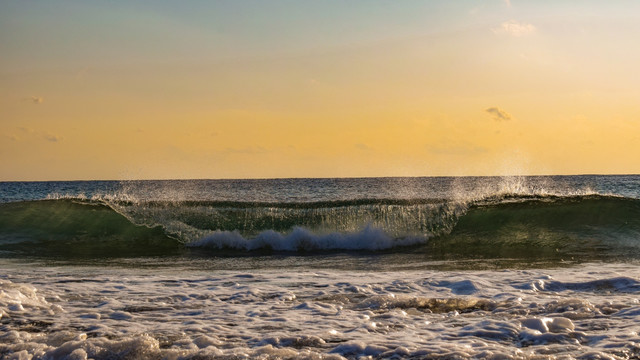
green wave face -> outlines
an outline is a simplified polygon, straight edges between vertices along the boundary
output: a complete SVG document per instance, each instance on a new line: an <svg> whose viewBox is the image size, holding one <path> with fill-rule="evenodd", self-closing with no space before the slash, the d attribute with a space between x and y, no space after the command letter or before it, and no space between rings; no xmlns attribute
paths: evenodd
<svg viewBox="0 0 640 360"><path fill-rule="evenodd" d="M179 248L177 242L166 235L160 226L153 227L139 226L132 223L123 216L104 204L66 200L43 200L0 204L0 251L16 254L51 257L120 257L161 255Z"/></svg>
<svg viewBox="0 0 640 360"><path fill-rule="evenodd" d="M486 257L554 257L568 259L576 258L625 257L640 257L640 200L596 195L564 198L520 199L513 201L490 202L473 206L461 218L450 233L431 240L429 246L434 252Z"/></svg>
<svg viewBox="0 0 640 360"><path fill-rule="evenodd" d="M187 254L203 247L211 255L229 254L226 250L248 254L264 251L303 252L307 255L332 251L403 253L428 258L534 258L559 259L640 258L640 200L602 195L576 196L514 196L487 198L465 203L440 200L381 200L359 199L351 201L306 203L181 202L111 203L82 200L45 200L0 204L0 255L75 258L158 256Z"/></svg>

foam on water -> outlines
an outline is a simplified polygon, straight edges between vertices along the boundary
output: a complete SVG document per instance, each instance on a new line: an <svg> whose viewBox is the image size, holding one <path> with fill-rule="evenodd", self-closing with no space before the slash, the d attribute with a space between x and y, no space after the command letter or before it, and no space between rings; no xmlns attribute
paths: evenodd
<svg viewBox="0 0 640 360"><path fill-rule="evenodd" d="M192 270L173 276L170 269L141 270L134 275L126 269L108 268L55 268L37 269L11 268L6 263L0 285L1 320L0 355L9 358L59 358L80 359L135 358L139 359L252 358L358 358L364 356L375 358L495 358L517 359L553 356L558 357L616 359L640 355L640 270L633 265L600 264L584 265L568 269L450 272L367 272L315 271L299 272L268 270L245 272L224 271L209 273Z"/></svg>
<svg viewBox="0 0 640 360"><path fill-rule="evenodd" d="M243 250L270 249L278 251L302 251L325 250L378 250L389 249L400 246L407 246L425 243L427 238L414 238L394 239L381 230L369 226L360 232L353 234L347 234L333 233L325 235L318 235L302 228L296 228L289 234L283 235L274 231L266 231L259 234L256 238L250 239L245 238L237 232L218 231L206 236L200 240L186 244L191 247L202 248L233 249Z"/></svg>

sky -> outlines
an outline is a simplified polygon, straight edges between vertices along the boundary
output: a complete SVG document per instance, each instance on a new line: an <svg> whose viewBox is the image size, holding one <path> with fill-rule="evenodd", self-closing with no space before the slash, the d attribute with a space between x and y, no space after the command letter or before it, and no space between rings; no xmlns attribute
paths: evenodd
<svg viewBox="0 0 640 360"><path fill-rule="evenodd" d="M569 174L640 174L640 1L413 0L363 1L256 0L202 1L0 1L0 181L43 180L338 177Z"/></svg>

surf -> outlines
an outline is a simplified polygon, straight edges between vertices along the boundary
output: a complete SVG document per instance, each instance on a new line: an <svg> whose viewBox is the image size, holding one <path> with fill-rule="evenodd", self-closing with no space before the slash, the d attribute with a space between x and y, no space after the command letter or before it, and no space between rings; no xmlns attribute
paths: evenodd
<svg viewBox="0 0 640 360"><path fill-rule="evenodd" d="M0 204L0 251L6 254L27 254L33 256L88 257L170 256L196 250L206 251L213 255L231 252L262 252L266 251L304 253L343 251L422 253L426 256L479 258L532 256L549 257L640 257L640 200L610 195L545 195L499 194L468 201L437 199L360 199L314 202L167 201L93 200L81 198L26 201Z"/></svg>

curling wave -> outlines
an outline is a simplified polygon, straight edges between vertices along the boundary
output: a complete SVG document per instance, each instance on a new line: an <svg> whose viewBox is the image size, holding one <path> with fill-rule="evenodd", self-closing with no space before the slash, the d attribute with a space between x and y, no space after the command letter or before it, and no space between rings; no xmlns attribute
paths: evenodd
<svg viewBox="0 0 640 360"><path fill-rule="evenodd" d="M355 251L399 251L424 252L426 256L504 257L527 255L533 252L543 256L589 256L640 257L640 200L615 196L597 195L556 196L546 195L500 195L467 202L426 199L357 199L348 201L264 203L200 201L151 201L145 202L68 199L30 201L0 204L0 253L52 256L138 256L171 255L191 249L246 251L264 250L293 252L302 251L308 252L342 250Z"/></svg>

